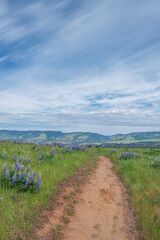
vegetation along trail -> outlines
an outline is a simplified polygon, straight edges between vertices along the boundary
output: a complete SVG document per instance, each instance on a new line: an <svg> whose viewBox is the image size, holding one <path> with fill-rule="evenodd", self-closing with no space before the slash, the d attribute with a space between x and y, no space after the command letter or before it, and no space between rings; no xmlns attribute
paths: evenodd
<svg viewBox="0 0 160 240"><path fill-rule="evenodd" d="M136 240L140 239L136 230L136 225L133 214L128 204L127 194L125 188L113 170L113 164L110 159L104 156L99 156L100 161L98 162L96 170L88 177L88 181L80 187L81 189L80 194L78 194L78 202L75 206L74 213L69 219L68 223L63 232L63 240L90 240L94 239L101 240ZM41 239L46 239L42 237Z"/></svg>

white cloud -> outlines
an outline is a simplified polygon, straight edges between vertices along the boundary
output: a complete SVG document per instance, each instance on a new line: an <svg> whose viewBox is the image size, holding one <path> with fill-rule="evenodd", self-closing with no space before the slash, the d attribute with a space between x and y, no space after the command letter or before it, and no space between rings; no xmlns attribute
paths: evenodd
<svg viewBox="0 0 160 240"><path fill-rule="evenodd" d="M118 1L82 1L76 9L71 9L70 0L65 0L55 4L44 1L39 1L23 4L23 12L22 6L15 2L12 6L4 2L0 11L0 43L3 47L4 52L0 59L3 67L0 71L0 119L2 126L20 128L46 128L51 129L58 128L65 131L91 131L109 133L122 132L121 129L125 132L131 129L136 131L140 129L156 129L160 127L159 121L160 91L160 72L159 68L160 54L158 28L160 5L158 1L146 2L133 1L129 2L125 0Z"/></svg>

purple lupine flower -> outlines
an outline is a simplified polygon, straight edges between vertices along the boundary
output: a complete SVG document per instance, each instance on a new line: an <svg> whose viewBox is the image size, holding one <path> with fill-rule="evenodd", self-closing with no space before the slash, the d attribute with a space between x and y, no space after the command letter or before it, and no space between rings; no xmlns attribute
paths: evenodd
<svg viewBox="0 0 160 240"><path fill-rule="evenodd" d="M24 171L23 176L26 177L26 172L25 173Z"/></svg>
<svg viewBox="0 0 160 240"><path fill-rule="evenodd" d="M33 171L30 178L31 183L33 183L35 175L35 173Z"/></svg>
<svg viewBox="0 0 160 240"><path fill-rule="evenodd" d="M40 172L37 178L37 186L39 189L41 179L41 175Z"/></svg>
<svg viewBox="0 0 160 240"><path fill-rule="evenodd" d="M4 163L3 167L3 171L4 175L7 169L7 165L8 164Z"/></svg>
<svg viewBox="0 0 160 240"><path fill-rule="evenodd" d="M37 147L36 149L37 153L39 151Z"/></svg>
<svg viewBox="0 0 160 240"><path fill-rule="evenodd" d="M10 171L12 171L12 167L10 165Z"/></svg>
<svg viewBox="0 0 160 240"><path fill-rule="evenodd" d="M30 169L30 165L28 165L27 169L27 173L29 173Z"/></svg>
<svg viewBox="0 0 160 240"><path fill-rule="evenodd" d="M31 157L31 152L29 150L29 154Z"/></svg>
<svg viewBox="0 0 160 240"><path fill-rule="evenodd" d="M31 159L30 157L28 160L28 164L31 160Z"/></svg>
<svg viewBox="0 0 160 240"><path fill-rule="evenodd" d="M14 161L16 161L16 157L14 155Z"/></svg>
<svg viewBox="0 0 160 240"><path fill-rule="evenodd" d="M37 160L38 162L41 158L41 157L40 155Z"/></svg>
<svg viewBox="0 0 160 240"><path fill-rule="evenodd" d="M19 163L21 161L21 157L19 157Z"/></svg>
<svg viewBox="0 0 160 240"><path fill-rule="evenodd" d="M54 148L51 153L51 155L54 155L56 151L55 150Z"/></svg>
<svg viewBox="0 0 160 240"><path fill-rule="evenodd" d="M38 191L40 191L42 187L43 183L42 181L41 183L38 187Z"/></svg>
<svg viewBox="0 0 160 240"><path fill-rule="evenodd" d="M8 156L6 152L5 155L6 159Z"/></svg>
<svg viewBox="0 0 160 240"><path fill-rule="evenodd" d="M2 155L2 159L6 158L5 157L3 153Z"/></svg>
<svg viewBox="0 0 160 240"><path fill-rule="evenodd" d="M21 170L22 173L24 170L24 165L22 165Z"/></svg>
<svg viewBox="0 0 160 240"><path fill-rule="evenodd" d="M18 181L21 181L22 177L22 173L20 172L18 177Z"/></svg>
<svg viewBox="0 0 160 240"><path fill-rule="evenodd" d="M12 185L14 185L16 180L16 176L14 175L12 178Z"/></svg>
<svg viewBox="0 0 160 240"><path fill-rule="evenodd" d="M15 153L15 159L17 157L17 153Z"/></svg>
<svg viewBox="0 0 160 240"><path fill-rule="evenodd" d="M41 151L41 156L44 157L44 153L42 152Z"/></svg>
<svg viewBox="0 0 160 240"><path fill-rule="evenodd" d="M15 164L15 168L17 169L18 165L19 165L17 161Z"/></svg>
<svg viewBox="0 0 160 240"><path fill-rule="evenodd" d="M17 171L18 173L20 169L20 165L18 163L17 167Z"/></svg>
<svg viewBox="0 0 160 240"><path fill-rule="evenodd" d="M27 177L26 177L29 181L30 173L27 173Z"/></svg>
<svg viewBox="0 0 160 240"><path fill-rule="evenodd" d="M25 187L23 188L27 188L29 181L27 177L25 184Z"/></svg>
<svg viewBox="0 0 160 240"><path fill-rule="evenodd" d="M9 171L7 169L6 176L7 181L9 178Z"/></svg>
<svg viewBox="0 0 160 240"><path fill-rule="evenodd" d="M27 160L27 158L25 158L25 163Z"/></svg>

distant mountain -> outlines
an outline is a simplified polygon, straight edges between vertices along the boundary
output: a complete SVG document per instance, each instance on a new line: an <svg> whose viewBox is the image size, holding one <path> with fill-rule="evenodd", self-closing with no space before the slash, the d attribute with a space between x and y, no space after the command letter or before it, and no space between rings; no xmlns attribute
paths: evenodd
<svg viewBox="0 0 160 240"><path fill-rule="evenodd" d="M127 134L120 134L109 136L105 136L101 134L86 132L80 132L64 133L60 131L30 131L0 130L0 139L3 140L15 140L27 142L33 142L37 143L46 142L54 142L54 141L66 143L68 144L73 143L106 143L104 142L111 143L130 143L150 141L156 142L160 142L160 132L139 132Z"/></svg>
<svg viewBox="0 0 160 240"><path fill-rule="evenodd" d="M68 133L64 133L60 131L18 131L4 130L0 130L0 139L3 140L15 140L27 142L34 142L38 143L43 142L52 142L56 141L70 144L71 143L100 143L105 142L109 140L109 137L100 134L87 132L78 132Z"/></svg>
<svg viewBox="0 0 160 240"><path fill-rule="evenodd" d="M155 131L157 132L138 132L127 134L121 134L113 135L110 137L110 141L115 142L131 142L148 141L160 141L160 131Z"/></svg>

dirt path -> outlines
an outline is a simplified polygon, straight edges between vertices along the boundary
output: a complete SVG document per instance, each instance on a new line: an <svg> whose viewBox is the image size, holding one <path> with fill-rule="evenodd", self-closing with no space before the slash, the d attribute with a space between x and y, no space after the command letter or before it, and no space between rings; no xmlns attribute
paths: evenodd
<svg viewBox="0 0 160 240"><path fill-rule="evenodd" d="M76 196L77 201L79 202L74 205L74 214L69 214L69 222L63 230L63 240L141 240L138 236L138 232L136 230L136 226L133 214L128 204L128 199L125 188L118 177L113 170L113 165L110 159L104 156L99 156L100 161L98 163L97 167L94 172L88 177L88 181L83 185L78 188L80 190ZM55 224L62 224L62 219L64 219L64 209L66 209L63 197L62 195L59 200L62 204L57 207L51 211L46 212L47 222L43 224L43 228L36 231L36 239L59 239L58 234L53 236L53 232L49 234L50 228L55 229ZM67 194L73 192L77 189L70 187L66 189ZM72 198L68 203L74 202ZM73 209L69 208L69 212ZM73 204L69 204L71 205L66 206L73 206ZM68 222L68 217L66 219Z"/></svg>
<svg viewBox="0 0 160 240"><path fill-rule="evenodd" d="M99 165L95 173L90 177L89 181L83 188L83 192L80 197L80 201L78 205L76 205L75 211L75 215L71 218L67 228L64 233L64 240L90 240L94 239L99 240L123 240L138 239L137 234L133 235L129 234L129 226L132 224L128 222L128 210L126 205L126 201L123 195L124 191L123 187L118 178L115 174L112 169L113 165L111 161L107 158L103 156L99 156L100 160Z"/></svg>

